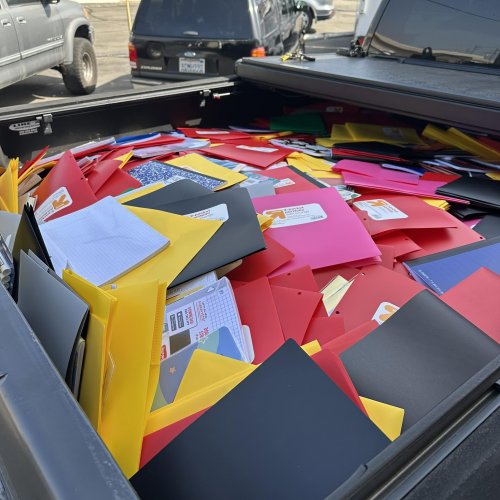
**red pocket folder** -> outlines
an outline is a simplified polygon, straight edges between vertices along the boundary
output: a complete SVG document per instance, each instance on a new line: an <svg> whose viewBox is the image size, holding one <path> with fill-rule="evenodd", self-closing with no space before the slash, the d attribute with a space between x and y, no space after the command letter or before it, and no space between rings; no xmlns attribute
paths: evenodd
<svg viewBox="0 0 500 500"><path fill-rule="evenodd" d="M385 194L377 196L364 196L355 200L353 204L354 209L368 231L373 236L381 235L395 230L443 228L456 228L460 222L449 213L439 208L431 206L417 197Z"/></svg>
<svg viewBox="0 0 500 500"><path fill-rule="evenodd" d="M308 327L323 296L320 292L314 292L277 286L271 286L271 290L285 340L292 339L296 341L299 345L302 345Z"/></svg>
<svg viewBox="0 0 500 500"><path fill-rule="evenodd" d="M33 194L37 197L36 209L35 214L39 220L48 221L79 210L95 203L97 199L78 166L71 152L67 151L61 158L44 179Z"/></svg>
<svg viewBox="0 0 500 500"><path fill-rule="evenodd" d="M293 259L294 254L285 247L277 242L266 233L263 233L266 244L266 249L244 258L242 264L234 270L230 272L227 276L230 280L249 282L268 275Z"/></svg>
<svg viewBox="0 0 500 500"><path fill-rule="evenodd" d="M498 301L500 294L500 276L489 269L481 268L444 293L440 298L451 307L499 343L500 343L500 309Z"/></svg>
<svg viewBox="0 0 500 500"><path fill-rule="evenodd" d="M388 318L394 312L426 287L409 278L403 276L380 265L362 268L360 273L353 281L350 287L334 311L334 315L338 313L344 318L346 330L350 330L374 318L377 322L382 322L384 318Z"/></svg>
<svg viewBox="0 0 500 500"><path fill-rule="evenodd" d="M279 185L275 186L275 190L277 194L292 192L321 189L319 187L287 167L280 167L278 168L272 169L261 172L260 175L282 181Z"/></svg>
<svg viewBox="0 0 500 500"><path fill-rule="evenodd" d="M266 168L285 159L292 151L270 144L266 141L252 140L241 141L237 144L228 143L216 146L204 148L200 150L209 155L239 162L261 168Z"/></svg>
<svg viewBox="0 0 500 500"><path fill-rule="evenodd" d="M280 320L270 285L268 279L264 277L251 282L244 286L235 289L234 292L242 324L249 326L251 334L255 355L253 363L258 364L262 362L277 350L285 341L281 326Z"/></svg>
<svg viewBox="0 0 500 500"><path fill-rule="evenodd" d="M336 315L328 317L313 318L310 323L305 336L303 340L303 344L306 344L315 340L317 340L322 346L335 339L345 334L344 321L341 315Z"/></svg>

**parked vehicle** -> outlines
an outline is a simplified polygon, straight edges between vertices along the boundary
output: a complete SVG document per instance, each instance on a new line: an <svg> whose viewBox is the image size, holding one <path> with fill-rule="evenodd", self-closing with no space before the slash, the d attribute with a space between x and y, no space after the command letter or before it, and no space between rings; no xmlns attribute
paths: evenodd
<svg viewBox="0 0 500 500"><path fill-rule="evenodd" d="M97 63L93 45L93 30L82 6L76 2L68 0L0 0L0 88L16 83L47 69L54 68L61 73L67 89L74 94L88 94L94 91L97 81Z"/></svg>
<svg viewBox="0 0 500 500"><path fill-rule="evenodd" d="M205 128L247 123L257 116L274 116L288 106L328 100L333 114L343 103L500 137L500 93L498 82L500 7L498 0L441 0L437 2L416 2L412 0L383 0L358 54L365 57L350 58L340 54L321 55L315 62L282 61L278 58L245 58L236 65L237 78L217 78L116 94L37 104L0 111L0 146L9 157L30 158L48 144L61 150L78 141L83 142L118 134L181 127L193 122ZM133 490L94 431L11 298L0 287L0 498L137 498ZM500 359L496 358L454 391L387 448L359 469L330 495L330 499L396 498L409 500L447 498L496 498L500 489L499 459Z"/></svg>
<svg viewBox="0 0 500 500"><path fill-rule="evenodd" d="M184 80L234 74L234 61L245 56L260 56L282 54L297 47L303 27L303 19L301 15L301 4L295 0L225 0L214 2L195 0L142 0L137 12L129 44L129 56L133 77L175 80Z"/></svg>
<svg viewBox="0 0 500 500"><path fill-rule="evenodd" d="M303 14L306 32L310 32L312 28L313 23L316 21L326 20L331 18L334 14L334 0L303 0L307 7L307 8L303 10Z"/></svg>

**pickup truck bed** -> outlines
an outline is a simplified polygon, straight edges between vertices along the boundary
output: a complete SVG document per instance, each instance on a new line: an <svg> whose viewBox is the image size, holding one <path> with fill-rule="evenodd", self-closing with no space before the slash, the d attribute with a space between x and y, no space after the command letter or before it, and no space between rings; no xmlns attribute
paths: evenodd
<svg viewBox="0 0 500 500"><path fill-rule="evenodd" d="M349 59L339 55L318 56L316 62L282 62L278 59L241 61L236 68L240 78L223 78L176 85L163 89L48 104L12 110L4 109L0 114L0 144L6 154L27 157L47 144L60 149L92 139L137 131L199 124L210 127L244 123L252 117L271 115L287 103L295 104L311 102L317 97L383 110L402 115L500 135L500 90L497 77L432 68L423 72L420 68L387 60ZM348 480L330 498L365 498L370 495L381 498L446 498L450 490L442 491L442 483L458 485L455 498L494 496L499 488L497 427L500 403L500 360L496 359ZM33 377L43 377L55 370L33 339L24 321L15 320L11 329L0 328L0 429L9 425L21 430L16 441L0 440L0 457L19 455L18 462L0 464L14 492L30 468L52 474L56 467L44 453L46 445L30 432L32 424L23 421L17 408L31 405L31 417L39 422L45 419L66 418L74 422L77 432L69 439L54 439L51 449L53 455L71 457L75 441L82 450L74 466L88 472L74 482L82 487L91 474L101 475L94 485L93 498L109 498L114 494L134 496L118 469L109 463L108 455L62 384L57 382L40 387L36 398L29 394L27 403L15 398L8 388L24 371L14 368L29 364L41 369ZM71 484L55 481L45 486L49 492L69 493ZM32 133L22 136L13 124L33 122ZM44 400L45 391L60 401L49 409L37 403ZM0 296L1 309L12 314L15 308L8 298ZM13 367L11 373L2 379L2 359L9 359ZM24 347L8 339L14 332L23 339ZM100 468L98 463L104 456L107 466ZM453 75L453 88L449 83L449 74Z"/></svg>

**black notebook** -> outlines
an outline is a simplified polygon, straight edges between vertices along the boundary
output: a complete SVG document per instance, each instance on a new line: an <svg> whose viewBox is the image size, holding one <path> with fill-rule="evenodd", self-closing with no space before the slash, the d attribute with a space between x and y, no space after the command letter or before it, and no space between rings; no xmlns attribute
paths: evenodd
<svg viewBox="0 0 500 500"><path fill-rule="evenodd" d="M13 296L15 300L17 299L18 281L18 276L21 252L29 253L30 250L50 268L53 270L53 266L51 262L49 254L42 237L32 208L28 206L24 206L15 240L12 253L16 274L13 292Z"/></svg>
<svg viewBox="0 0 500 500"><path fill-rule="evenodd" d="M192 181L185 179L183 179L168 185L157 190L134 199L125 203L127 205L144 208L155 209L160 209L163 205L172 203L213 193L210 189L204 187Z"/></svg>
<svg viewBox="0 0 500 500"><path fill-rule="evenodd" d="M341 354L341 358L360 396L369 398L405 409L403 430L408 429L439 403L500 354L500 345L430 292L422 291L407 303L397 312L371 333Z"/></svg>
<svg viewBox="0 0 500 500"><path fill-rule="evenodd" d="M476 177L466 177L464 176L437 189L436 193L469 201L471 204L490 209L500 210L500 187L499 182L488 179Z"/></svg>
<svg viewBox="0 0 500 500"><path fill-rule="evenodd" d="M286 343L225 397L198 419L137 473L130 481L143 500L160 498L183 499L251 500L258 499L320 499L332 492L362 466L386 447L390 442L358 407L338 388L295 342L290 340Z"/></svg>

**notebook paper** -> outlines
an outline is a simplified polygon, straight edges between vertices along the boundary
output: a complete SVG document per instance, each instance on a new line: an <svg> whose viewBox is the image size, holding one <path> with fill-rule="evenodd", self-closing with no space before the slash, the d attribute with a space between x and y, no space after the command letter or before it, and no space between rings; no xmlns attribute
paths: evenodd
<svg viewBox="0 0 500 500"><path fill-rule="evenodd" d="M169 244L169 239L159 233L143 222L113 198L108 197L91 206L42 225L40 229L50 255L54 257L54 269L61 277L64 268L68 268L93 284L99 286L109 283L153 256Z"/></svg>

